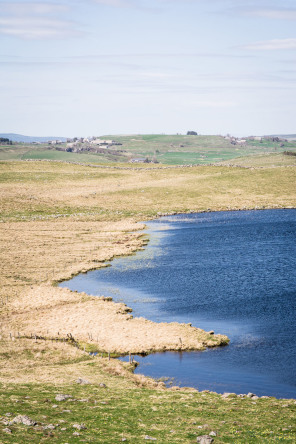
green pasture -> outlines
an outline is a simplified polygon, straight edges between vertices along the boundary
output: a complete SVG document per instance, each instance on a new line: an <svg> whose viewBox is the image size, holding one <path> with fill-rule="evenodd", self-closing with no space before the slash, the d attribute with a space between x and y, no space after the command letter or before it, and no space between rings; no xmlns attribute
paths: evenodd
<svg viewBox="0 0 296 444"><path fill-rule="evenodd" d="M294 400L289 400L240 398L235 395L225 399L215 393L183 390L177 391L143 388L139 388L130 383L128 388L121 377L108 377L103 386L92 384L80 386L73 381L73 385L56 386L52 384L41 384L1 385L0 392L0 443L43 443L47 442L64 443L115 443L124 442L137 444L152 441L163 444L174 443L195 443L198 436L207 435L213 431L216 435L214 439L215 444L222 443L268 444L273 443L296 443L296 406ZM31 426L10 423L18 415L26 415L37 424ZM65 394L70 396L66 401L58 401L54 398L59 394ZM90 362L95 371L97 367L95 362Z"/></svg>
<svg viewBox="0 0 296 444"><path fill-rule="evenodd" d="M112 139L122 144L121 146L113 146L112 150L121 149L122 153L108 152L107 148L104 153L77 153L62 151L46 144L37 145L35 144L24 144L4 145L0 146L0 160L25 160L27 159L54 160L89 163L104 163L109 162L124 163L131 159L147 159L164 164L178 165L191 164L206 164L229 161L241 157L269 154L276 154L285 151L296 151L296 141L280 142L273 142L268 140L258 141L248 140L245 145L234 145L228 140L221 136L209 136L205 135L197 136L155 134L157 135L108 135L100 137L103 140L108 139ZM66 147L66 144L60 147Z"/></svg>

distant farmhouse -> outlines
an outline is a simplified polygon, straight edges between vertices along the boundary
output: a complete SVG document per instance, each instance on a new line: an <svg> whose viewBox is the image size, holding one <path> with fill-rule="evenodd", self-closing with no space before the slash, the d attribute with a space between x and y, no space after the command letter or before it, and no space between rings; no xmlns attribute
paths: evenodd
<svg viewBox="0 0 296 444"><path fill-rule="evenodd" d="M107 147L117 145L122 145L122 144L113 140L107 140L95 139L90 142L90 143L94 145Z"/></svg>

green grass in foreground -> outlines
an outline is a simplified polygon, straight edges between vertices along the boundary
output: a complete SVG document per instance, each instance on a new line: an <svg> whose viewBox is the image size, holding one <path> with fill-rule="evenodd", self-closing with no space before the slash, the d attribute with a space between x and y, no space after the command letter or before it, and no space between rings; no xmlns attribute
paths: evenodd
<svg viewBox="0 0 296 444"><path fill-rule="evenodd" d="M45 442L68 443L86 442L93 443L115 443L124 440L129 443L147 443L147 436L154 438L160 443L194 443L197 436L208 434L212 431L216 432L215 443L296 443L296 406L294 400L278 400L274 398L253 400L249 398L242 399L235 397L225 399L214 393L160 390L141 388L122 389L89 385L80 386L76 384L65 386L43 385L14 385L10 384L0 387L0 443L41 443ZM4 423L11 420L18 414L27 415L38 423L34 427L17 424L10 425ZM71 395L70 399L60 402L55 400L55 396L60 393ZM84 430L78 430L72 426L77 423L86 425ZM11 435L3 430L7 427L12 431ZM44 429L50 424L55 426L51 429ZM76 431L80 435L72 435Z"/></svg>

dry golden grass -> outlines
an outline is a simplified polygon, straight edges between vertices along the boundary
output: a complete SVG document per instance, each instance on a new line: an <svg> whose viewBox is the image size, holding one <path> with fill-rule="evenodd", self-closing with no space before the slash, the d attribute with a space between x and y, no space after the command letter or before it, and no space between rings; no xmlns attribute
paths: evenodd
<svg viewBox="0 0 296 444"><path fill-rule="evenodd" d="M154 217L159 213L163 213L250 208L272 208L295 207L295 167L248 169L221 167L202 167L147 170L99 168L53 162L1 162L0 167L1 192L0 197L1 220L0 229L0 304L1 316L0 331L6 335L19 331L28 334L41 334L47 336L72 334L77 340L89 342L90 334L100 350L124 352L133 352L172 349L200 349L226 338L209 335L188 325L172 324L156 324L143 319L132 319L125 306L51 286L54 282L68 278L80 272L104 266L104 262L115 256L132 253L143 245L140 229L144 226L139 221Z"/></svg>

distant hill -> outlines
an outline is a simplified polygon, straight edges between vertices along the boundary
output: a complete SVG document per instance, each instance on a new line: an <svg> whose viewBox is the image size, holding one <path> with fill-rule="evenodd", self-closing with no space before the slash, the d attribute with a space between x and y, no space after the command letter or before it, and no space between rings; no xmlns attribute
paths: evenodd
<svg viewBox="0 0 296 444"><path fill-rule="evenodd" d="M64 142L67 140L65 137L48 137L28 136L11 133L0 133L0 137L7 138L12 141L15 142L23 142L27 143L38 142L45 142L57 140L60 140Z"/></svg>

